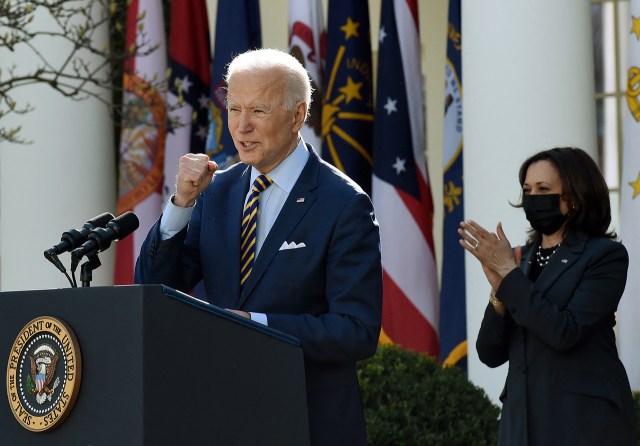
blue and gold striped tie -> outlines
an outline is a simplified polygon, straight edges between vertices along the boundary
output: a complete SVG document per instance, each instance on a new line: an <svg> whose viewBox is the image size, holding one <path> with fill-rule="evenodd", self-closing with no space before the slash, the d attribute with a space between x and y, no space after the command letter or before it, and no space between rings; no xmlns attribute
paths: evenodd
<svg viewBox="0 0 640 446"><path fill-rule="evenodd" d="M258 209L260 193L267 189L273 182L267 175L261 175L256 178L253 184L250 194L245 206L242 218L241 233L241 257L240 280L241 292L244 285L251 273L255 258L256 233Z"/></svg>

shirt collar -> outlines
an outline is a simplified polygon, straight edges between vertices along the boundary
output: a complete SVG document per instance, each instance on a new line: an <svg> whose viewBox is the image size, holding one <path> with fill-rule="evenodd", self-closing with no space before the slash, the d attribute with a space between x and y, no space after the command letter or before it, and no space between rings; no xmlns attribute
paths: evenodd
<svg viewBox="0 0 640 446"><path fill-rule="evenodd" d="M267 175L273 182L287 193L290 193L306 164L309 157L309 153L301 135L299 141L293 152L279 164ZM256 168L251 166L251 185L261 173Z"/></svg>

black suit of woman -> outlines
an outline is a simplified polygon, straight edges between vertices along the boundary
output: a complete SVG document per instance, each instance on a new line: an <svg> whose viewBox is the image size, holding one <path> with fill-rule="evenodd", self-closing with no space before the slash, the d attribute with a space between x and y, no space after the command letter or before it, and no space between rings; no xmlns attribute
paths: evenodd
<svg viewBox="0 0 640 446"><path fill-rule="evenodd" d="M606 238L590 238L576 233L568 235L534 282L528 279L540 240L523 248L521 266L506 275L495 295L507 309L503 319L490 305L486 308L476 345L481 361L492 368L509 361L509 369L505 387L501 396L502 407L499 446L598 445L635 446L633 399L626 372L618 356L614 335L615 312L625 286L629 256L623 245Z"/></svg>

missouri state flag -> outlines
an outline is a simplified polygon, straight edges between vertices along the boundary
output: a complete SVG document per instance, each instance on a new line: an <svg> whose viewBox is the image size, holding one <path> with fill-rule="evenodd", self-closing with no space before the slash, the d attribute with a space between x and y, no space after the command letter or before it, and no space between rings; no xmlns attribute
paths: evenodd
<svg viewBox="0 0 640 446"><path fill-rule="evenodd" d="M261 33L259 0L218 0L211 86L211 98L209 118L209 128L206 145L207 154L223 169L238 161L238 155L228 129L228 118L226 106L226 85L224 79L227 65L237 55L251 49L261 48Z"/></svg>
<svg viewBox="0 0 640 446"><path fill-rule="evenodd" d="M439 329L439 334L442 364L446 366L455 365L466 370L467 360L466 309L466 294L464 252L458 244L459 237L457 231L460 222L464 220L463 204L463 137L462 88L461 27L460 0L449 0L449 17L447 47L447 58L445 68L445 81L443 175L444 208L443 229L443 252Z"/></svg>
<svg viewBox="0 0 640 446"><path fill-rule="evenodd" d="M373 117L373 97L368 0L329 0L327 47L327 69L322 116L322 157L348 175L370 194L371 188Z"/></svg>
<svg viewBox="0 0 640 446"><path fill-rule="evenodd" d="M133 0L128 4L126 34L126 49L134 45L148 49L156 47L151 53L125 60L123 83L123 113L120 148L117 214L133 210L139 218L140 226L131 236L120 241L116 246L115 284L133 284L134 264L147 233L163 209L163 173L165 142L167 130L166 81L167 63L163 9L161 0Z"/></svg>
<svg viewBox="0 0 640 446"><path fill-rule="evenodd" d="M166 140L164 170L164 190L165 202L174 192L179 158L186 153L204 153L208 130L210 81L211 83L211 58L206 4L205 0L182 0L172 2L169 41L169 61L168 96L170 128Z"/></svg>
<svg viewBox="0 0 640 446"><path fill-rule="evenodd" d="M373 149L374 171L372 189L372 196L380 226L383 267L383 314L381 342L398 344L405 348L438 356L438 286L432 230L434 209L424 156L425 142L423 83L421 72L417 0L383 0L379 38L378 76Z"/></svg>

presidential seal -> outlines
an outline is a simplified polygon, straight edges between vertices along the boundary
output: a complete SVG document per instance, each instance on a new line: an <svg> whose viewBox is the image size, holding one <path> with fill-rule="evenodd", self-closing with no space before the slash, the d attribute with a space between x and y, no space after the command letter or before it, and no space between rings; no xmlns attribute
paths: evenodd
<svg viewBox="0 0 640 446"><path fill-rule="evenodd" d="M32 320L23 327L13 344L9 356L6 385L8 398L12 413L22 426L31 431L40 432L49 430L61 424L71 411L78 394L81 378L81 358L77 340L72 330L61 320L51 317L44 316Z"/></svg>

